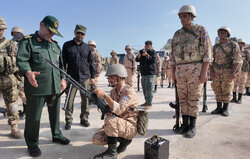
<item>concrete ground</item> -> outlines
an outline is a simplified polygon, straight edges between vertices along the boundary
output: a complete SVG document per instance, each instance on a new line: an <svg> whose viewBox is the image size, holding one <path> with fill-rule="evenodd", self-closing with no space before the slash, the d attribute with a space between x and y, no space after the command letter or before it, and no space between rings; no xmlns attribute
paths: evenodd
<svg viewBox="0 0 250 159"><path fill-rule="evenodd" d="M167 83L166 79L163 88L158 88L158 92L154 94L153 107L149 112L150 119L149 122L149 129L146 135L144 136L137 135L124 153L120 154L118 158L123 159L144 159L144 141L153 135L156 134L170 141L170 150L169 159L247 159L250 155L250 97L245 95L243 98L243 104L230 104L229 112L231 116L227 117L223 117L219 115L211 115L211 111L216 107L214 95L209 82L207 91L208 97L208 109L207 113L200 112L197 122L197 134L194 138L190 139L185 138L181 135L177 135L173 133L172 128L175 122L173 118L174 110L169 107L169 102L174 101L174 89L167 88ZM79 124L80 108L80 97L78 93L75 101L74 120L71 130L64 130L64 111L61 109L61 127L63 134L71 140L70 144L65 146L53 143L51 139L47 109L45 106L44 108L41 120L40 139L40 145L39 146L42 152L42 156L38 158L51 159L91 159L94 155L104 151L107 147L101 146L93 145L91 141L92 135L103 125L103 121L99 119L101 115L97 110L95 105L91 105L89 120L91 124L91 126L87 128L83 127ZM26 146L24 139L13 139L10 134L10 128L7 124L7 118L4 118L0 113L0 159L12 159L19 158L21 159L30 158ZM99 80L99 88L103 88L108 93L112 87L107 87L107 81L103 72ZM140 104L144 103L142 91L138 91L138 95ZM19 126L23 133L25 120L20 120ZM63 106L65 95L62 98L61 106ZM0 103L3 107L3 99ZM21 107L21 103L19 99L19 103ZM201 112L202 105L200 109Z"/></svg>

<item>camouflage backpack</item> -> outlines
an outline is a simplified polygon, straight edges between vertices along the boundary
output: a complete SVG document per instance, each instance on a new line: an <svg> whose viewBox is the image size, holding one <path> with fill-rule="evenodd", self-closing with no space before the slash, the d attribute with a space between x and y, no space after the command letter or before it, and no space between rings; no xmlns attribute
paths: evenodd
<svg viewBox="0 0 250 159"><path fill-rule="evenodd" d="M137 128L137 130L138 134L143 135L145 135L148 129L148 112L145 110L139 110L138 113Z"/></svg>

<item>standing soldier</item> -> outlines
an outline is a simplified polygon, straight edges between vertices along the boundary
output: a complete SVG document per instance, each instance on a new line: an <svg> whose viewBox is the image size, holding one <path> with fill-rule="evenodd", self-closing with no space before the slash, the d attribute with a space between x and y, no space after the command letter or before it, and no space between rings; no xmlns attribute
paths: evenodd
<svg viewBox="0 0 250 159"><path fill-rule="evenodd" d="M11 127L11 135L15 138L19 139L23 137L23 135L19 129L18 128L18 121L19 119L16 101L17 101L18 97L17 81L15 76L14 74L17 70L16 62L15 61L17 53L15 44L11 41L3 37L4 32L7 27L5 22L3 18L1 16L0 18L0 90L2 94L6 107L7 107L8 123Z"/></svg>
<svg viewBox="0 0 250 159"><path fill-rule="evenodd" d="M172 75L170 63L170 59L168 59L166 63L166 67L168 80L169 84L167 88L171 88L171 84L173 89L174 83L174 82L172 78Z"/></svg>
<svg viewBox="0 0 250 159"><path fill-rule="evenodd" d="M108 158L117 159L117 153L121 153L125 151L127 146L131 143L133 138L137 135L137 117L138 113L131 110L137 109L138 103L138 97L134 89L125 83L125 77L127 76L127 72L124 66L120 64L115 64L108 67L106 74L109 82L113 88L108 96L102 89L97 89L94 91L99 98L104 98L108 105L112 111L112 115L111 113L106 114L104 122L104 126L96 133L94 135L92 139L93 143L97 145L103 145L108 144L108 149L104 152L100 154L95 156L94 159L99 159ZM117 148L117 144L118 140L120 143Z"/></svg>
<svg viewBox="0 0 250 159"><path fill-rule="evenodd" d="M102 64L101 57L97 50L95 49L96 47L96 42L94 40L90 40L88 43L89 47L90 46L93 57L93 60L95 67L96 74L95 75L94 85L97 87L98 83L98 77L99 77L102 70Z"/></svg>
<svg viewBox="0 0 250 159"><path fill-rule="evenodd" d="M56 35L62 37L62 36L58 31L58 21L55 17L51 16L46 16L40 23L40 29L33 34L26 37L22 40L20 42L18 51L17 62L20 70L20 74L25 75L24 84L24 88L25 94L27 98L27 103L25 123L25 139L28 149L29 154L33 157L37 157L41 155L41 152L38 146L39 142L39 138L40 120L43 107L46 102L48 106L49 119L52 136L52 141L64 145L71 143L67 138L65 138L60 130L60 98L56 98L59 93L66 88L66 81L65 76L55 69L49 64L44 59L48 59L59 66L62 69L64 69L62 60L61 51L59 46L56 41L52 40L52 36Z"/></svg>
<svg viewBox="0 0 250 159"><path fill-rule="evenodd" d="M156 55L156 75L154 83L155 83L154 93L158 92L157 91L158 82L158 78L160 75L160 70L161 66L160 68L161 64L161 60L158 52Z"/></svg>
<svg viewBox="0 0 250 159"><path fill-rule="evenodd" d="M163 60L162 63L161 70L164 72L162 73L164 78L165 80L167 76L167 70L166 66L167 64L168 56L165 55Z"/></svg>
<svg viewBox="0 0 250 159"><path fill-rule="evenodd" d="M137 64L135 60L135 56L132 52L132 47L128 45L126 45L125 48L125 50L127 53L124 58L124 60L123 64L127 71L128 76L125 79L125 83L129 85L133 88L133 80L137 66Z"/></svg>
<svg viewBox="0 0 250 159"><path fill-rule="evenodd" d="M250 54L248 55L249 69L247 80L245 86L246 91L244 95L246 95L250 96ZM250 52L250 44L248 44L247 47L248 51Z"/></svg>
<svg viewBox="0 0 250 159"><path fill-rule="evenodd" d="M119 57L118 59L117 54L115 50L111 50L113 51L109 54L112 56L110 60L110 65L115 64L119 64Z"/></svg>
<svg viewBox="0 0 250 159"><path fill-rule="evenodd" d="M170 62L173 81L177 80L177 85L178 93L182 116L183 122L182 126L176 130L176 133L184 134L184 137L191 138L195 136L196 132L196 120L198 115L199 107L199 101L201 96L201 92L203 85L203 83L207 81L207 73L208 69L211 59L212 51L212 47L210 39L208 33L204 27L200 25L194 24L193 25L193 21L196 16L196 12L194 7L190 5L183 5L180 9L178 14L183 27L175 32L172 42L172 51L170 55Z"/></svg>
<svg viewBox="0 0 250 159"><path fill-rule="evenodd" d="M243 62L241 66L238 66L241 68L237 74L234 76L236 76L234 80L233 95L233 99L229 102L235 102L239 104L243 103L242 102L242 97L244 90L247 79L248 74L249 70L249 66L248 57L250 53L246 48L245 50L245 41L242 39L238 39L237 42L239 46L241 55L242 57ZM236 97L236 96L237 88L238 86L238 101Z"/></svg>
<svg viewBox="0 0 250 159"><path fill-rule="evenodd" d="M228 109L229 104L230 100L230 95L232 91L233 87L233 80L237 71L242 60L242 59L240 54L239 45L235 42L229 39L231 32L229 27L224 26L218 29L218 36L220 39L219 43L214 45L213 50L213 55L214 59L210 70L210 76L212 80L211 86L215 94L217 104L217 108L210 113L215 114L220 114L220 113L224 116L229 116ZM222 105L223 103L223 107L222 109Z"/></svg>
<svg viewBox="0 0 250 159"><path fill-rule="evenodd" d="M24 91L24 77L19 75L18 70L15 74L15 75L17 79L17 87L19 91L19 96L21 99L23 103L23 111L20 111L19 113L19 117L22 119L24 117L27 105L26 104L26 99ZM21 40L25 37L23 29L19 27L13 27L11 31L11 34L13 38L12 40L17 42L16 52L18 51L18 47L20 40Z"/></svg>

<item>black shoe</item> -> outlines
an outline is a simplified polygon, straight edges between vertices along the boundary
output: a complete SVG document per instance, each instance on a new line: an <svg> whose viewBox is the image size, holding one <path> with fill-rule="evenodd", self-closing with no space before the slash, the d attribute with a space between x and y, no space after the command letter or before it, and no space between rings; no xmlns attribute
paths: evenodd
<svg viewBox="0 0 250 159"><path fill-rule="evenodd" d="M71 129L71 123L66 123L65 126L65 130L67 130Z"/></svg>
<svg viewBox="0 0 250 159"><path fill-rule="evenodd" d="M183 134L187 132L188 130L189 120L189 116L187 115L182 115L183 123L180 128L176 129L175 132L177 134Z"/></svg>
<svg viewBox="0 0 250 159"><path fill-rule="evenodd" d="M217 102L217 108L210 113L212 114L218 114L222 113L222 102Z"/></svg>
<svg viewBox="0 0 250 159"><path fill-rule="evenodd" d="M28 153L29 151L30 156L35 157L39 157L41 154L41 152L38 146L37 146L33 148L28 148Z"/></svg>
<svg viewBox="0 0 250 159"><path fill-rule="evenodd" d="M237 103L236 92L233 92L233 99L229 102L232 103Z"/></svg>
<svg viewBox="0 0 250 159"><path fill-rule="evenodd" d="M65 137L61 137L63 138L53 138L53 140L52 141L56 143L59 143L63 145L68 145L70 142L70 140Z"/></svg>
<svg viewBox="0 0 250 159"><path fill-rule="evenodd" d="M133 140L128 140L124 138L120 138L120 141L118 140L120 143L118 147L117 148L117 153L121 153L125 151L127 147L132 141Z"/></svg>
<svg viewBox="0 0 250 159"><path fill-rule="evenodd" d="M193 138L196 134L196 121L197 117L194 117L190 116L190 122L188 130L184 135L184 137L189 138Z"/></svg>
<svg viewBox="0 0 250 159"><path fill-rule="evenodd" d="M117 159L117 152L116 143L114 144L108 144L108 149L104 152L100 154L94 156L94 159Z"/></svg>
<svg viewBox="0 0 250 159"><path fill-rule="evenodd" d="M152 93L157 93L157 85L155 85L154 92Z"/></svg>
<svg viewBox="0 0 250 159"><path fill-rule="evenodd" d="M167 88L171 88L171 84L170 82Z"/></svg>
<svg viewBox="0 0 250 159"><path fill-rule="evenodd" d="M242 104L242 95L244 94L240 93L238 95L238 101L237 102L238 104Z"/></svg>
<svg viewBox="0 0 250 159"><path fill-rule="evenodd" d="M87 121L89 120L81 120L80 124L85 127L89 127L90 125L91 124Z"/></svg>
<svg viewBox="0 0 250 159"><path fill-rule="evenodd" d="M221 115L226 117L229 116L228 109L229 103L224 103L222 110L222 111Z"/></svg>

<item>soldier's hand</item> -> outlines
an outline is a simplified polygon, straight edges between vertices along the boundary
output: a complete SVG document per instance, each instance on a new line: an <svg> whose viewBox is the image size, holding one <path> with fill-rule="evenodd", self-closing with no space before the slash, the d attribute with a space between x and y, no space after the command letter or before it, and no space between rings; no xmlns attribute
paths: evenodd
<svg viewBox="0 0 250 159"><path fill-rule="evenodd" d="M146 51L144 51L142 55L143 56L147 56L148 55Z"/></svg>
<svg viewBox="0 0 250 159"><path fill-rule="evenodd" d="M105 94L104 90L100 89L95 89L94 92L97 96L99 98L103 98Z"/></svg>
<svg viewBox="0 0 250 159"><path fill-rule="evenodd" d="M41 73L39 72L37 72L27 71L25 74L28 79L28 80L32 86L37 87L38 87L37 81L36 81L35 77Z"/></svg>
<svg viewBox="0 0 250 159"><path fill-rule="evenodd" d="M67 83L66 79L62 79L61 82L61 87L62 91L67 87Z"/></svg>

